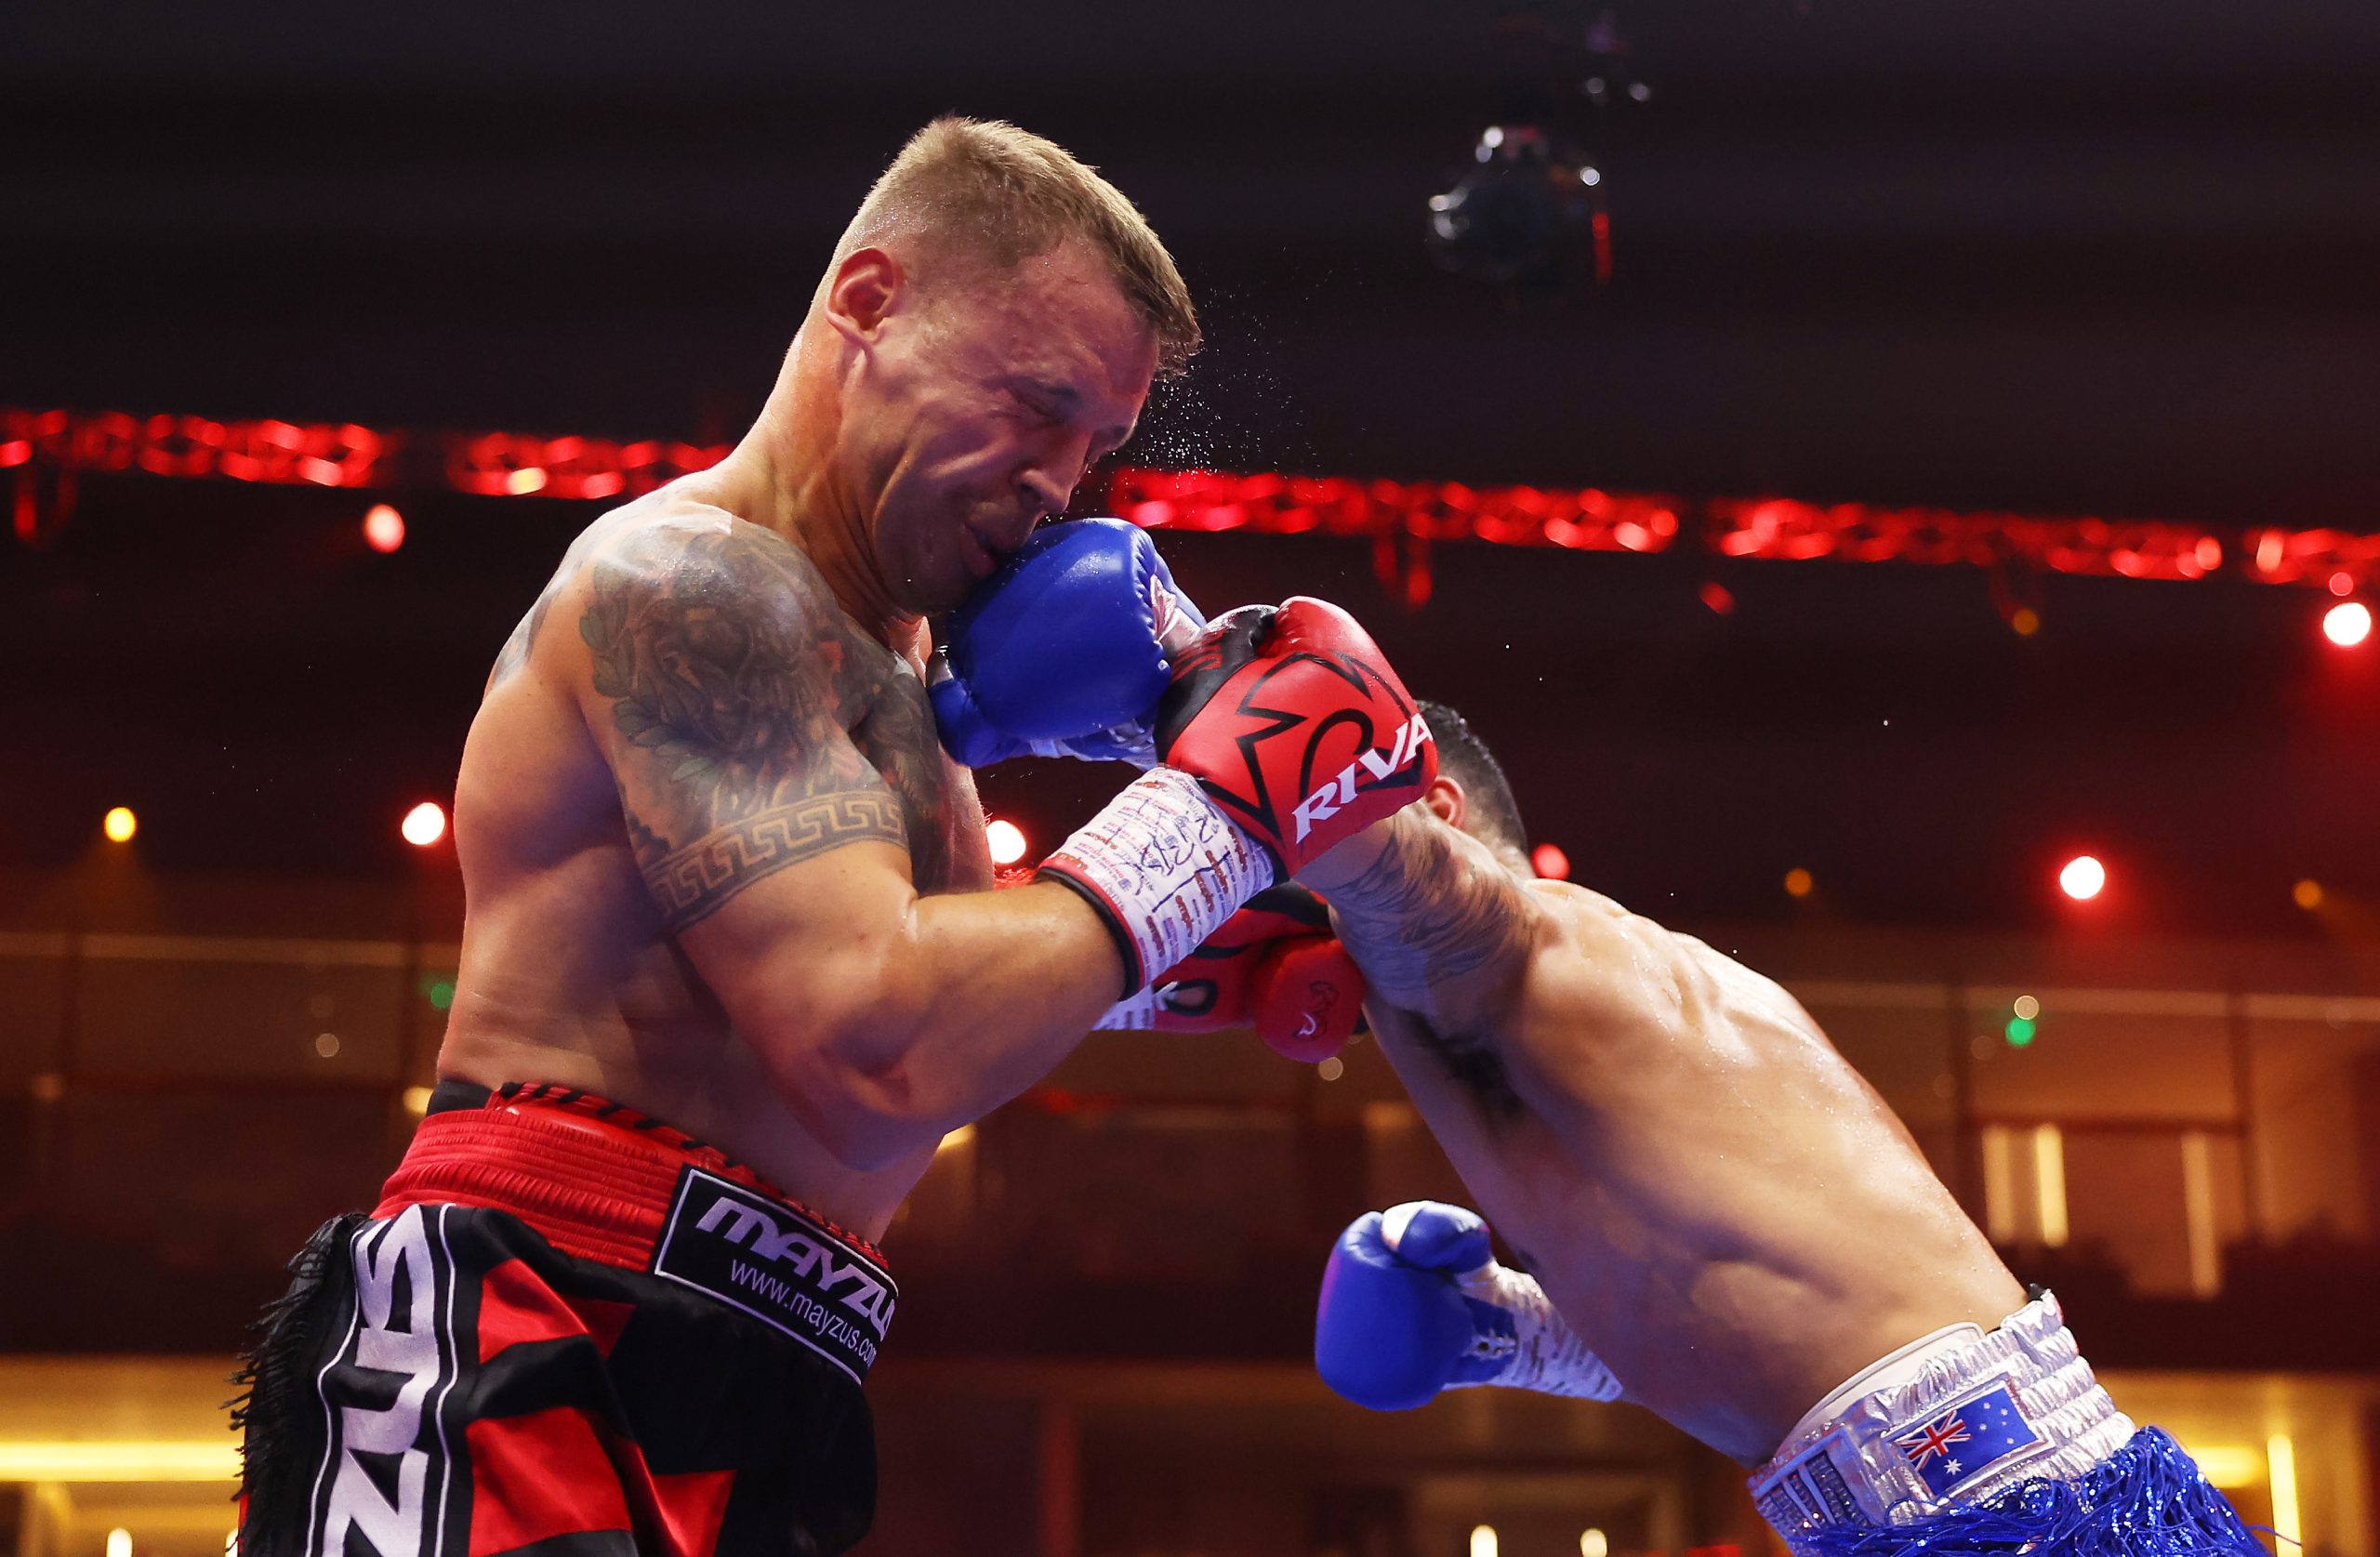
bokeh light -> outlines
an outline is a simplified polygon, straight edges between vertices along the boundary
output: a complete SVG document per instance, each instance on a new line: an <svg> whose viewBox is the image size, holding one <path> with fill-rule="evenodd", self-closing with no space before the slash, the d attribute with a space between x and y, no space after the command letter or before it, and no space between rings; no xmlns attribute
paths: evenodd
<svg viewBox="0 0 2380 1557"><path fill-rule="evenodd" d="M986 838L991 860L995 864L1003 866L1014 864L1023 860L1027 849L1027 839L1020 827L1006 819L995 819L986 825Z"/></svg>
<svg viewBox="0 0 2380 1557"><path fill-rule="evenodd" d="M443 809L432 801L423 801L408 811L401 825L401 833L405 841L416 847L427 848L437 843L445 835L447 821Z"/></svg>
<svg viewBox="0 0 2380 1557"><path fill-rule="evenodd" d="M372 505L363 520L363 531L366 543L373 550L384 554L392 553L403 546L406 533L405 522L397 509L388 503Z"/></svg>
<svg viewBox="0 0 2380 1557"><path fill-rule="evenodd" d="M2086 901L2096 897L2105 888L2108 877L2104 864L2093 855L2083 854L2073 857L2066 863L2058 874L2058 883L2061 891L2069 897L2077 901Z"/></svg>
<svg viewBox="0 0 2380 1557"><path fill-rule="evenodd" d="M120 843L128 842L138 831L138 819L135 812L128 807L117 806L107 811L103 819L103 834L111 842Z"/></svg>
<svg viewBox="0 0 2380 1557"><path fill-rule="evenodd" d="M2373 617L2370 609L2361 602L2350 600L2331 607L2325 614L2322 622L2322 632L2332 643L2343 648L2356 647L2365 641L2372 632Z"/></svg>
<svg viewBox="0 0 2380 1557"><path fill-rule="evenodd" d="M1808 897L1814 890L1814 877L1811 872L1805 868L1796 866L1791 869L1784 875L1783 887L1788 895L1797 900Z"/></svg>
<svg viewBox="0 0 2380 1557"><path fill-rule="evenodd" d="M2293 889L2293 899L2299 907L2310 912L2320 907L2324 900L2323 890L2320 883L2310 878L2297 880Z"/></svg>
<svg viewBox="0 0 2380 1557"><path fill-rule="evenodd" d="M1540 878L1567 880L1570 871L1570 863L1565 851L1552 842L1543 842L1535 846L1530 854L1532 867Z"/></svg>

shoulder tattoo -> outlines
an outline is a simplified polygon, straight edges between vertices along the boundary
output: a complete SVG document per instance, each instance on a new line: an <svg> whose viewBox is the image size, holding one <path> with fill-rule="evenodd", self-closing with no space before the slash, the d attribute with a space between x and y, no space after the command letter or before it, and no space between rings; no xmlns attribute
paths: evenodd
<svg viewBox="0 0 2380 1557"><path fill-rule="evenodd" d="M1434 986L1495 968L1518 969L1526 963L1533 935L1526 899L1515 882L1501 869L1458 851L1455 830L1416 808L1400 814L1389 825L1386 845L1360 876L1329 893L1335 927L1360 964L1375 992L1402 1009L1419 1013L1431 1011Z"/></svg>
<svg viewBox="0 0 2380 1557"><path fill-rule="evenodd" d="M487 681L487 689L491 690L507 680L526 663L530 651L545 620L558 587L558 580L549 584L500 649Z"/></svg>
<svg viewBox="0 0 2380 1557"><path fill-rule="evenodd" d="M881 691L882 661L856 640L809 561L778 535L738 523L723 529L663 527L636 535L619 554L595 561L579 633L591 656L594 693L609 702L616 743L614 762L640 867L672 930L704 918L747 887L776 871L856 841L907 845L899 800L851 741L848 729L865 716Z"/></svg>

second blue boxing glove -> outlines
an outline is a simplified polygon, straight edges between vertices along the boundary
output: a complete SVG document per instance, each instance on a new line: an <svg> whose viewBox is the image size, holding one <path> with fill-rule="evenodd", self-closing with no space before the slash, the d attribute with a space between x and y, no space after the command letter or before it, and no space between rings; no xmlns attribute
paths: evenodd
<svg viewBox="0 0 2380 1557"><path fill-rule="evenodd" d="M1144 531L1121 520L1102 518L1065 522L1042 531L972 593L941 627L941 655L930 692L942 743L954 759L972 768L1030 754L1154 764L1151 715L1170 677L1170 655L1206 628L1205 617L1181 592Z"/></svg>
<svg viewBox="0 0 2380 1557"><path fill-rule="evenodd" d="M1374 1410L1413 1409L1450 1388L1492 1384L1604 1402L1621 1396L1620 1381L1569 1328L1534 1278L1494 1260L1488 1226L1474 1211L1441 1202L1410 1202L1360 1218L1343 1232L1327 1263L1317 1311L1315 1353L1318 1372L1333 1392Z"/></svg>

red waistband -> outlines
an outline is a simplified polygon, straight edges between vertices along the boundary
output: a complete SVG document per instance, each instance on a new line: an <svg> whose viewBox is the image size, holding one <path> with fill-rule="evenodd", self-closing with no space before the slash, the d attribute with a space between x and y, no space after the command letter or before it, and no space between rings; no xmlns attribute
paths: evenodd
<svg viewBox="0 0 2380 1557"><path fill-rule="evenodd" d="M480 1206L509 1213L566 1255L641 1271L649 1267L682 1168L693 1166L770 1197L881 1267L885 1261L873 1245L819 1215L712 1147L606 1100L559 1087L536 1084L500 1089L483 1105L433 1112L423 1119L403 1160L386 1183L375 1217L388 1217L414 1203Z"/></svg>

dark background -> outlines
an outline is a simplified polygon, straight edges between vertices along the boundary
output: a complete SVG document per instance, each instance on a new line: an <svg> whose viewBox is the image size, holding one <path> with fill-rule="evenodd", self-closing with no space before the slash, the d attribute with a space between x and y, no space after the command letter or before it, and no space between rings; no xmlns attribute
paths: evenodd
<svg viewBox="0 0 2380 1557"><path fill-rule="evenodd" d="M1211 343L1186 384L1161 395L1127 462L1677 494L2187 520L2235 543L2250 526L2380 531L2380 7L2366 0L1611 0L1652 99L1597 125L1573 97L1588 7L1494 3L899 6L422 0L384 7L0 0L0 406L723 442L756 411L843 220L906 136L941 111L1012 117L1096 163L1151 214L1197 293ZM2126 1405L2212 1446L2297 1433L2310 1551L2353 1550L2345 1511L2380 1505L2365 1400L2379 1208L2380 642L2335 651L2315 630L2329 595L2228 577L2170 585L1930 567L1434 547L1435 598L1405 611L1359 540L1182 534L1160 544L1210 609L1306 590L1355 608L1422 693L1452 698L1505 750L1530 823L1595 884L1792 984L2024 1274L2055 1283L2101 1367L2177 1370ZM446 797L488 664L594 505L92 475L44 546L0 534L0 1352L222 1354L322 1216L366 1204L416 1124L454 976L454 855L398 841L406 808ZM1672 1549L1761 1537L1734 1471L1633 1413L1487 1391L1420 1416L1376 1418L1328 1397L1305 1360L1319 1251L1360 1208L1461 1190L1368 1042L1334 1079L1238 1037L1100 1036L939 1160L890 1234L906 1298L875 1397L887 1451L879 1551L1452 1551L1511 1477L1507 1552L1567 1550L1591 1516L1624 1557L1656 1537L1605 1491L1543 1545L1514 1511L1554 1476L1676 1490L1691 1505ZM1435 270L1421 223L1489 121L1552 110L1604 171L1617 260L1611 285L1513 294ZM1028 763L985 774L986 799L1047 847L1121 771ZM2071 1207L2070 1238L2053 1248L2034 1181L2047 1127ZM2080 847L2112 867L2102 901L2063 904L2052 873ZM89 1551L119 1520L173 1557L148 1508L112 1514L84 1488ZM385 498L411 526L395 556L368 553L356 521ZM2043 999L2038 1042L2004 1041L2016 990ZM1412 1489L1458 1478L1433 1547ZM129 847L99 840L112 804L141 815ZM95 1434L142 1419L91 1396Z"/></svg>
<svg viewBox="0 0 2380 1557"><path fill-rule="evenodd" d="M0 12L0 403L615 436L732 439L759 403L840 223L907 132L945 109L1014 118L1095 162L1147 209L1199 295L1212 345L1124 458L1142 463L1739 494L2370 530L2380 482L2380 12L2356 0L2262 7L2202 1L1914 7L1897 0L1697 0L1617 7L1653 99L1603 124L1566 103L1606 173L1618 262L1612 285L1519 297L1435 270L1421 245L1421 213L1490 119L1562 99L1576 59L1547 40L1584 9L1487 6L696 7L419 5L365 16L255 0L178 10L112 2ZM2288 889L2311 875L2346 901L2380 891L2378 649L2332 651L2313 630L2325 596L2238 582L2000 581L2044 617L2037 638L2011 635L1982 571L1436 548L1436 599L1407 615L1376 585L1359 542L1184 535L1165 544L1185 583L1211 607L1300 590L1335 594L1371 621L1417 689L1464 704L1507 752L1535 827L1621 898L1684 919L1783 917L1788 866L1817 873L1818 912L1984 928L2053 922L2050 874L2069 848L2096 848L2116 873L2094 924L2317 935ZM91 480L48 550L0 540L1 865L58 866L91 849L107 805L135 805L155 869L387 876L409 868L393 825L412 800L443 796L486 664L591 506L399 493L413 539L392 559L365 554L352 523L370 496L129 477ZM1114 774L1031 769L991 775L986 795L1046 843ZM1715 576L1739 602L1723 618L1696 601Z"/></svg>

